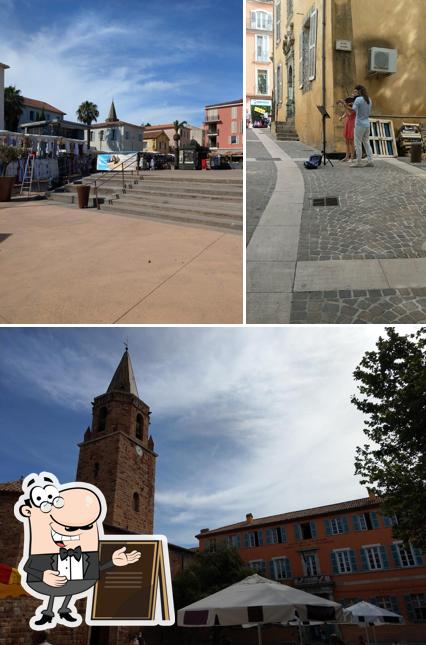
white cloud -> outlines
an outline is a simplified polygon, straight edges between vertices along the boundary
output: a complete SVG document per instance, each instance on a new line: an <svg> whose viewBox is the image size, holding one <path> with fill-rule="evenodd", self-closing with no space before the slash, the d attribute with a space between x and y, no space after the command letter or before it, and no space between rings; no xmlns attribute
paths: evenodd
<svg viewBox="0 0 426 645"><path fill-rule="evenodd" d="M61 330L48 330L48 337L39 336L8 348L2 353L10 378L24 379L35 393L62 405L88 411L90 398L105 391L118 361L122 339L128 337L140 395L151 407L153 435L159 452L156 501L156 530L167 534L172 541L191 544L194 533L204 526L212 527L241 521L248 511L259 517L363 496L367 493L353 476L355 447L363 442L362 417L350 402L350 396L357 390L351 374L366 350L373 348L382 328L376 326L340 327L321 328L151 329L66 330L66 342L61 341ZM405 326L403 334L412 330Z"/></svg>

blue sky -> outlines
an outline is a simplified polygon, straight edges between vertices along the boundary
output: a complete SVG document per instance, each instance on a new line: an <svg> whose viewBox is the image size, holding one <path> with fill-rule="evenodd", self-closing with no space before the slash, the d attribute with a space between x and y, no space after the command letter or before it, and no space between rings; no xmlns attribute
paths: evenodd
<svg viewBox="0 0 426 645"><path fill-rule="evenodd" d="M348 401L355 388L351 373L367 349L372 349L381 330L377 325L354 328L306 328L248 329L194 328L0 328L0 412L2 481L9 481L34 471L53 471L62 482L74 479L78 455L77 445L91 420L91 400L106 390L124 349L123 340L127 338L141 398L152 408L151 429L158 455L157 464L155 530L168 536L170 541L182 545L194 545L194 535L203 527L211 528L243 520L249 511L257 517L365 496L366 492L353 475L354 448L363 441L362 418Z"/></svg>
<svg viewBox="0 0 426 645"><path fill-rule="evenodd" d="M143 122L160 123L178 119L197 124L202 122L204 105L221 101L242 98L242 0L228 0L225 4L212 0L165 0L155 3L144 0L126 0L119 2L100 0L70 2L45 0L0 0L0 61L11 66L6 73L6 84L18 87L24 96L46 101L68 113L66 117L74 121L76 108L84 100L91 100L99 106L100 120L106 117L112 97L115 102L119 118L138 124Z"/></svg>

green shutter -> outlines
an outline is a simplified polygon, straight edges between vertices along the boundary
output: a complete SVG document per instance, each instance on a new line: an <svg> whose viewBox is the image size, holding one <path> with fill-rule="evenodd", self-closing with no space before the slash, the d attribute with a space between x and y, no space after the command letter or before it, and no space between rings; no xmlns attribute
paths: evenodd
<svg viewBox="0 0 426 645"><path fill-rule="evenodd" d="M376 529L380 528L380 526L377 514L376 512L370 512L370 516L373 528Z"/></svg>
<svg viewBox="0 0 426 645"><path fill-rule="evenodd" d="M332 535L331 525L331 521L329 519L325 519L324 522L324 524L326 535Z"/></svg>
<svg viewBox="0 0 426 645"><path fill-rule="evenodd" d="M356 531L360 531L361 529L360 520L358 515L353 515L352 517L353 529Z"/></svg>
<svg viewBox="0 0 426 645"><path fill-rule="evenodd" d="M391 546L392 554L393 559L395 564L397 567L402 567L399 553L399 549L397 544L393 543Z"/></svg>
<svg viewBox="0 0 426 645"><path fill-rule="evenodd" d="M383 546L379 546L379 548L381 556L382 565L384 569L388 569L389 567L388 559L387 557L386 548Z"/></svg>
<svg viewBox="0 0 426 645"><path fill-rule="evenodd" d="M342 516L341 519L343 531L345 533L349 532L349 525L348 520L346 516Z"/></svg>
<svg viewBox="0 0 426 645"><path fill-rule="evenodd" d="M349 554L352 570L354 572L358 571L357 570L357 565L355 551L352 549L350 549Z"/></svg>
<svg viewBox="0 0 426 645"><path fill-rule="evenodd" d="M336 552L335 554L332 550L331 555L332 570L335 575L339 574L338 562Z"/></svg>
<svg viewBox="0 0 426 645"><path fill-rule="evenodd" d="M267 528L266 531L266 544L272 544L274 543L273 538L273 529L269 528Z"/></svg>
<svg viewBox="0 0 426 645"><path fill-rule="evenodd" d="M257 532L258 536L258 544L260 547L263 543L263 534L262 530L260 530Z"/></svg>
<svg viewBox="0 0 426 645"><path fill-rule="evenodd" d="M302 538L302 534L300 524L295 524L294 526L295 536L296 540L301 540Z"/></svg>
<svg viewBox="0 0 426 645"><path fill-rule="evenodd" d="M419 548L413 547L413 552L416 565L420 566L421 564L422 566L423 562L422 552Z"/></svg>
<svg viewBox="0 0 426 645"><path fill-rule="evenodd" d="M364 571L368 571L369 569L368 560L366 552L364 548L365 547L361 547L360 552L362 566L362 570Z"/></svg>
<svg viewBox="0 0 426 645"><path fill-rule="evenodd" d="M317 536L316 525L315 521L310 521L310 525L311 533L313 539L316 539Z"/></svg>
<svg viewBox="0 0 426 645"><path fill-rule="evenodd" d="M246 532L244 535L244 546L247 548L249 548L250 544L249 539L249 533Z"/></svg>

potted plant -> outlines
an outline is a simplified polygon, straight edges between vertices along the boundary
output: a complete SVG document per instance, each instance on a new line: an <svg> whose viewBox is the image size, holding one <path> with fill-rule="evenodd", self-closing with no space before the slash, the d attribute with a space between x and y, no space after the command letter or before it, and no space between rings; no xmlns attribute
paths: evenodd
<svg viewBox="0 0 426 645"><path fill-rule="evenodd" d="M22 153L18 148L7 145L0 145L0 161L2 165L2 175L0 178L0 202L10 201L13 187L15 182L15 177L6 177L6 174L9 164L18 161Z"/></svg>

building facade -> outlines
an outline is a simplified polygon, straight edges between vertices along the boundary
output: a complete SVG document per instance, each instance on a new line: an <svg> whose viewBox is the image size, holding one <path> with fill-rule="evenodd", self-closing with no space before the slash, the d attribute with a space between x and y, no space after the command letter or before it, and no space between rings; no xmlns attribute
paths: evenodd
<svg viewBox="0 0 426 645"><path fill-rule="evenodd" d="M173 138L175 134L175 130L172 123L163 124L146 126L145 127L145 131L146 133L160 130L164 131L168 138L169 144L169 148L172 152L175 147L175 142ZM188 145L191 139L191 131L189 125L183 125L180 131L181 138L178 145L183 147Z"/></svg>
<svg viewBox="0 0 426 645"><path fill-rule="evenodd" d="M33 134L53 136L76 139L85 141L87 126L81 123L73 122L62 119L53 119L51 120L36 121L21 124L20 129L24 134Z"/></svg>
<svg viewBox="0 0 426 645"><path fill-rule="evenodd" d="M79 455L76 480L90 483L100 488L105 496L108 507L104 527L105 534L152 534L154 524L154 502L156 454L154 450L154 442L149 429L151 412L149 406L140 398L129 353L126 349L105 393L94 398L92 410L92 421L79 445ZM0 563L16 568L22 556L23 538L22 524L14 518L13 507L21 492L22 479L0 485ZM18 597L3 597L0 606L0 645L27 645L31 640L32 631L27 624L40 602L25 594ZM65 645L127 645L139 630L133 628L89 627L83 623L80 627L71 629L58 625L55 629L53 642ZM191 563L194 555L192 551L169 543L169 554L172 577ZM162 639L155 627L143 632L147 643L154 643ZM79 601L80 611L84 612L84 601Z"/></svg>
<svg viewBox="0 0 426 645"><path fill-rule="evenodd" d="M30 122L47 121L53 120L62 121L66 113L48 103L39 100L23 97L23 110L18 123L18 131L22 131L23 124L26 124Z"/></svg>
<svg viewBox="0 0 426 645"><path fill-rule="evenodd" d="M215 551L220 544L235 548L252 569L261 575L341 603L346 606L363 599L403 615L406 623L403 629L398 625L380 626L380 638L383 642L402 641L409 643L421 643L426 633L426 557L413 545L405 549L400 541L394 538L392 530L397 518L386 517L381 512L379 499L373 496L362 499L262 518L255 518L249 513L245 521L213 530L203 529L197 536L201 551ZM347 642L356 642L359 627L341 626L342 633Z"/></svg>
<svg viewBox="0 0 426 645"><path fill-rule="evenodd" d="M426 119L426 42L422 35L422 26L426 21L426 3L422 0L412 0L408 3L390 3L386 0L274 0L274 119L276 124L285 123L294 124L301 141L320 149L322 145L321 118L317 106L324 105L331 118L326 120L328 151L344 151L343 122L338 119L342 112L336 101L351 95L355 84L365 85L373 101L373 117L392 121L396 131L404 121L418 122Z"/></svg>
<svg viewBox="0 0 426 645"><path fill-rule="evenodd" d="M143 147L144 127L126 122L118 119L114 103L112 102L108 116L103 123L93 123L90 127L90 139L91 147L95 147L100 152L110 153L114 152L121 153L129 153L142 151Z"/></svg>
<svg viewBox="0 0 426 645"><path fill-rule="evenodd" d="M230 153L242 153L243 149L243 99L215 104L205 106L205 119L204 124L206 145L211 149L223 154Z"/></svg>
<svg viewBox="0 0 426 645"><path fill-rule="evenodd" d="M246 111L252 123L258 116L270 115L272 111L273 67L272 61L273 49L273 0L246 0Z"/></svg>
<svg viewBox="0 0 426 645"><path fill-rule="evenodd" d="M156 152L164 154L168 154L170 150L169 139L165 132L162 130L150 130L144 133L143 150L147 152Z"/></svg>

